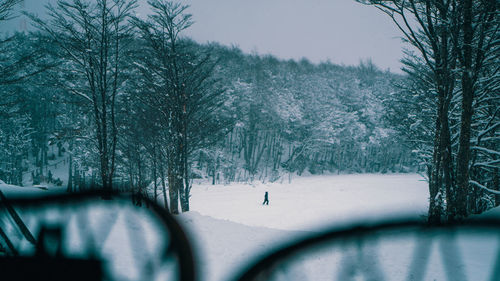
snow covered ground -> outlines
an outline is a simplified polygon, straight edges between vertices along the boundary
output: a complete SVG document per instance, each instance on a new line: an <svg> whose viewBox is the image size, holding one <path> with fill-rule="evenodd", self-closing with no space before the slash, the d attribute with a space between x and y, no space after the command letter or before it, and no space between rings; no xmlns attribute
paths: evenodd
<svg viewBox="0 0 500 281"><path fill-rule="evenodd" d="M214 185L202 184L193 186L191 198L191 210L210 217L232 221L251 226L259 226L278 229L291 230L314 231L329 225L347 222L351 222L355 219L378 218L385 216L406 214L415 215L425 215L427 211L428 189L427 184L419 174L352 174L350 175L335 175L311 176L294 178L291 182L248 185L248 184ZM265 191L269 192L270 206L262 206Z"/></svg>
<svg viewBox="0 0 500 281"><path fill-rule="evenodd" d="M270 183L219 185L199 184L192 187L191 212L179 216L193 237L198 251L203 280L226 280L255 258L282 244L300 236L323 229L329 226L349 224L355 221L370 219L379 219L389 216L407 215L422 216L426 215L428 194L427 184L420 175L412 174L356 174L352 175L337 175L311 176L294 178L291 183ZM269 192L270 206L262 206L265 191Z"/></svg>
<svg viewBox="0 0 500 281"><path fill-rule="evenodd" d="M28 196L41 196L45 195L49 193L57 192L61 192L64 191L63 188L54 188L49 191L48 190L47 191L45 186L38 185L32 186L19 186L7 184L1 180L0 181L0 189L7 197L12 196L14 197L19 196L25 197Z"/></svg>
<svg viewBox="0 0 500 281"><path fill-rule="evenodd" d="M216 281L229 280L256 259L274 249L295 239L332 226L349 225L356 221L377 220L393 216L409 215L418 217L427 214L427 183L417 174L360 174L355 175L333 175L297 177L292 182L220 185L196 184L192 188L191 211L177 216L190 236L195 249L201 280ZM460 253L470 266L460 265L459 275L465 278L455 280L488 280L489 273L486 269L491 268L499 243L496 235L476 241L462 237L452 240L446 239L434 245L429 256L421 262L431 264L421 280L441 280L445 275L445 264ZM377 242L378 246L364 249L365 259L376 259L385 276L385 280L412 280L408 272L411 267L411 255L420 243L415 236L396 236ZM299 279L306 274L317 274L314 279L303 280L329 280L333 277L342 275L342 271L334 271L332 265L345 264L345 257L358 261L357 246L346 247L342 244L336 253L320 250L312 254L313 259L302 260L292 265L290 273ZM123 223L117 220L118 230L112 232L114 236L107 248L110 256L120 257L115 266L119 272L127 272L127 261L141 259L138 250L124 251L120 243L126 244L128 237L121 239L119 234L127 232L119 229L133 226L133 232L145 228L135 224L128 215ZM44 190L0 184L0 189L9 194L24 192L48 193L55 190ZM262 206L265 191L269 192L270 205ZM280 280L290 280L288 275L282 275ZM318 271L319 267L333 271ZM453 249L443 253L442 248ZM460 245L455 252L453 245ZM492 211L493 216L499 211Z"/></svg>

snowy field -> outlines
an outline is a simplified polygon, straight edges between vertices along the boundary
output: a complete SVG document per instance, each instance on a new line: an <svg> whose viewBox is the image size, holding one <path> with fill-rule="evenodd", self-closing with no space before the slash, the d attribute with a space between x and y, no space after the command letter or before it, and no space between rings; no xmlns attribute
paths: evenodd
<svg viewBox="0 0 500 281"><path fill-rule="evenodd" d="M296 177L290 182L248 185L249 184L215 185L201 184L192 186L191 212L179 216L190 232L199 251L198 258L204 280L226 280L248 263L269 250L294 238L310 232L318 231L329 226L348 224L357 221L403 215L423 216L427 213L428 185L419 174L359 174L355 175L338 175ZM269 192L270 206L262 206L265 191Z"/></svg>
<svg viewBox="0 0 500 281"><path fill-rule="evenodd" d="M352 175L333 175L298 177L289 182L249 185L245 184L219 185L194 185L191 197L191 210L210 217L232 221L251 226L258 226L286 230L314 231L331 224L350 222L354 219L367 218L371 217L378 218L385 216L406 214L415 215L425 215L427 211L428 189L427 184L421 176L416 174L354 174ZM262 206L265 191L269 192L270 206Z"/></svg>

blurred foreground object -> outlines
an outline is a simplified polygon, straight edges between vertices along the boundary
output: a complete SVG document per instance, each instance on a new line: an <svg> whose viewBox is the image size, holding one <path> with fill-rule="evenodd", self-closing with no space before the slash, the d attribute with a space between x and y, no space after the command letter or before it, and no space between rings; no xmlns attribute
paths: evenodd
<svg viewBox="0 0 500 281"><path fill-rule="evenodd" d="M259 259L235 280L241 281L274 280L339 280L343 281L354 280L406 280L410 281L437 280L463 281L468 280L500 280L500 218L478 218L457 223L438 225L429 225L421 219L396 219L373 223L373 222L329 230L292 243Z"/></svg>
<svg viewBox="0 0 500 281"><path fill-rule="evenodd" d="M110 193L69 194L25 199L6 198L0 191L0 280L180 280L191 281L198 280L192 249L184 231L172 216L161 207L144 197L147 208L135 206L129 195ZM500 220L498 216L482 216L462 222L438 225L428 225L423 218L390 218L383 221L372 221L326 230L292 242L288 245L273 251L250 264L246 270L234 279L242 281L269 280L412 280L451 280L455 281L476 280L500 280Z"/></svg>
<svg viewBox="0 0 500 281"><path fill-rule="evenodd" d="M129 195L111 193L105 194L100 193L68 194L36 198L17 199L7 198L0 193L0 280L7 280L195 280L194 261L190 245L184 232L176 221L163 208L151 201L147 204L150 208L141 208L134 205ZM101 200L107 197L111 200Z"/></svg>

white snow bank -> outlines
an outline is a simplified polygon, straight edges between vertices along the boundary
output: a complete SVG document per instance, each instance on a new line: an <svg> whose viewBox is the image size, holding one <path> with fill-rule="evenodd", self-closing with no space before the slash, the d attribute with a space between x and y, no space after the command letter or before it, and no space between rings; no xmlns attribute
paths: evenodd
<svg viewBox="0 0 500 281"><path fill-rule="evenodd" d="M50 193L59 192L63 191L63 188L56 188L48 190L43 186L19 186L7 184L2 181L0 183L0 189L6 197L26 197L41 196L46 195Z"/></svg>

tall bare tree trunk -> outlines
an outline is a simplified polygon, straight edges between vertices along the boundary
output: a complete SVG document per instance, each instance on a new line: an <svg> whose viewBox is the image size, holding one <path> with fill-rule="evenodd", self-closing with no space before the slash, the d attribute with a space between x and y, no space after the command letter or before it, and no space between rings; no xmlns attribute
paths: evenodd
<svg viewBox="0 0 500 281"><path fill-rule="evenodd" d="M179 196L178 198L179 192L177 182L178 181L177 176L174 172L172 166L174 165L169 164L168 169L168 176L169 188L170 208L170 213L173 214L179 214L179 210L178 206Z"/></svg>
<svg viewBox="0 0 500 281"><path fill-rule="evenodd" d="M73 161L72 153L70 150L69 160L68 179L67 188L67 192L73 192L73 173L72 175Z"/></svg>
<svg viewBox="0 0 500 281"><path fill-rule="evenodd" d="M460 219L467 216L467 195L469 191L469 173L470 151L471 123L473 112L472 106L474 95L472 76L472 41L473 37L472 22L472 0L465 0L462 2L463 6L463 57L462 61L463 67L461 80L462 90L462 104L461 121L459 141L459 150L457 156L456 170L457 172L457 184L456 197L457 203L456 218Z"/></svg>
<svg viewBox="0 0 500 281"><path fill-rule="evenodd" d="M167 189L165 181L166 180L165 176L164 165L163 167L163 162L160 158L159 160L160 164L159 170L160 168L160 174L162 187L162 191L164 203L164 206L166 210L169 210L169 206L166 195Z"/></svg>
<svg viewBox="0 0 500 281"><path fill-rule="evenodd" d="M441 156L440 143L441 125L440 120L438 117L436 120L436 124L434 142L433 158L431 167L429 169L429 195L430 195L429 199L428 222L432 224L440 224L442 215L443 194L441 188L442 177L440 176L441 166Z"/></svg>

